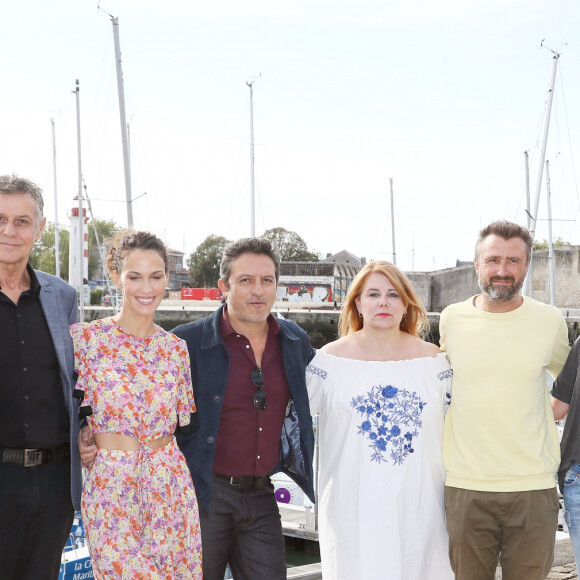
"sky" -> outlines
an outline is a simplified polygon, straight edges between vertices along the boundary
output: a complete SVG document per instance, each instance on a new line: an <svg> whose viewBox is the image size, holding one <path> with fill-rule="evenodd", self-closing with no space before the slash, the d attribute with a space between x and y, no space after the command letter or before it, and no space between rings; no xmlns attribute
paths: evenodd
<svg viewBox="0 0 580 580"><path fill-rule="evenodd" d="M321 257L346 249L360 258L393 260L390 184L392 178L396 264L405 270L427 271L455 266L456 260L471 260L478 230L496 218L527 224L524 151L529 151L532 210L541 183L536 239L548 238L546 175L541 155L548 91L555 53L559 54L546 154L549 165L553 237L580 245L578 164L580 160L580 3L576 0L410 0L402 3L391 0L245 0L168 0L159 3L148 0L25 0L3 4L0 50L0 173L15 173L32 179L44 189L47 220L56 221L52 126L54 122L58 223L65 225L79 189L75 79L80 79L79 104L82 178L96 218L127 225L121 135L111 14L118 18L130 148L134 227L159 234L171 248L190 254L210 233L234 239L251 234L250 185L250 92L246 82L254 80L255 234L279 226L297 232Z"/></svg>

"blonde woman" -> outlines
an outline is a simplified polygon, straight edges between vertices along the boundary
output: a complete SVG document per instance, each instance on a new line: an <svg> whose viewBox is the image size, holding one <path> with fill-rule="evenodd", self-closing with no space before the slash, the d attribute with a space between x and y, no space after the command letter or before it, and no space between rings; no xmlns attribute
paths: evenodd
<svg viewBox="0 0 580 580"><path fill-rule="evenodd" d="M374 262L365 266L353 280L339 322L339 338L318 352L307 368L307 383L312 414L319 414L320 458L319 489L319 525L323 577L327 580L351 580L355 578L387 578L391 580L451 580L453 576L449 563L443 492L444 480L441 452L444 413L449 401L452 373L444 354L434 345L420 339L428 325L425 311L408 278L389 262Z"/></svg>

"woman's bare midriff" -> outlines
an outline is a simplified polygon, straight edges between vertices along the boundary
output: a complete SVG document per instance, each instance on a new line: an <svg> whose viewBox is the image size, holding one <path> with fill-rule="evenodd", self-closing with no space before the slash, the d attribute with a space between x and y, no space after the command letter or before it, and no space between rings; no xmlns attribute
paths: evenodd
<svg viewBox="0 0 580 580"><path fill-rule="evenodd" d="M138 450L140 446L139 440L135 437L125 435L110 433L97 433L93 435L96 444L99 448L103 448L111 450L116 450L131 451ZM171 442L173 438L173 434L165 437L147 441L144 444L153 449L157 449L165 446Z"/></svg>

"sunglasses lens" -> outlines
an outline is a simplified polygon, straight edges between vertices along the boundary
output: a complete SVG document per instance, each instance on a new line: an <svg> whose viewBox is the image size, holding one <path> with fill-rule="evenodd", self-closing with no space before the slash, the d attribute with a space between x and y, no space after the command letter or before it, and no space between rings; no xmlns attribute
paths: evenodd
<svg viewBox="0 0 580 580"><path fill-rule="evenodd" d="M254 394L254 399L253 397L255 407L260 409L262 410L266 410L266 397L264 391L260 390Z"/></svg>
<svg viewBox="0 0 580 580"><path fill-rule="evenodd" d="M259 388L263 387L264 381L264 377L262 372L261 369L256 369L252 371L251 376L251 380L254 385L258 388Z"/></svg>
<svg viewBox="0 0 580 580"><path fill-rule="evenodd" d="M264 381L264 377L261 369L258 368L253 370L251 374L251 380L254 386L258 389L254 395L253 399L255 407L262 410L266 410L266 397L265 393L263 389Z"/></svg>

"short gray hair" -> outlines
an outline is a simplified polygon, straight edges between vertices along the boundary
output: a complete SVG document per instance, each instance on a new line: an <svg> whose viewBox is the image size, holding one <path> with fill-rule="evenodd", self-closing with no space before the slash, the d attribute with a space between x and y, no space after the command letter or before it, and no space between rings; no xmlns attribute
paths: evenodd
<svg viewBox="0 0 580 580"><path fill-rule="evenodd" d="M249 253L259 255L265 255L273 260L275 267L275 273L276 281L278 283L280 266L280 255L277 249L269 239L261 237L249 237L240 239L227 245L224 250L223 256L220 265L220 278L229 289L229 279L231 272L231 263L241 255Z"/></svg>
<svg viewBox="0 0 580 580"><path fill-rule="evenodd" d="M27 194L31 195L35 202L39 221L43 218L43 211L44 203L42 195L42 189L37 185L28 179L20 177L14 174L9 175L0 175L0 194Z"/></svg>

